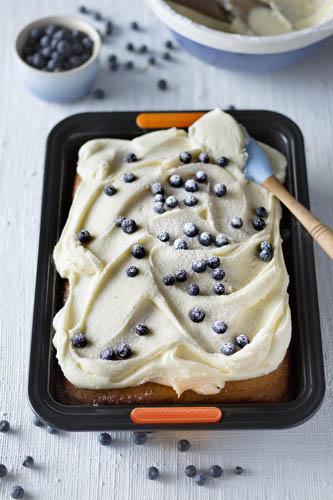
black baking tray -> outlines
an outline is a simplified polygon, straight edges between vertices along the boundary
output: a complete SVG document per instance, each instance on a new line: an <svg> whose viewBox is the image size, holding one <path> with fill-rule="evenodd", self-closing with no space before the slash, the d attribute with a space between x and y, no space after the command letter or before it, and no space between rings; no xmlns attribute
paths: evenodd
<svg viewBox="0 0 333 500"><path fill-rule="evenodd" d="M52 318L62 305L60 298L63 284L56 272L52 257L53 250L66 220L72 200L73 186L78 150L84 142L93 138L108 137L131 139L144 133L136 124L137 112L98 112L76 114L63 120L51 130L47 141L35 299L31 346L29 381L28 389L30 402L34 411L44 422L61 429L77 431L106 430L131 430L139 428L143 430L166 429L242 429L285 428L300 424L310 418L319 407L325 393L325 385L316 279L312 241L293 217L285 210L281 226L290 231L290 237L284 243L284 253L290 280L289 292L293 331L291 348L293 377L295 384L295 395L291 401L271 404L213 404L222 410L224 416L220 422L213 424L184 424L134 425L130 418L130 410L141 405L113 406L73 406L61 404L55 398L54 382L59 369L52 344ZM288 164L286 185L288 189L300 202L309 208L309 201L303 137L297 125L284 115L268 111L229 111L255 138L276 148L287 157ZM169 407L173 405L153 405ZM202 404L190 406L208 406Z"/></svg>

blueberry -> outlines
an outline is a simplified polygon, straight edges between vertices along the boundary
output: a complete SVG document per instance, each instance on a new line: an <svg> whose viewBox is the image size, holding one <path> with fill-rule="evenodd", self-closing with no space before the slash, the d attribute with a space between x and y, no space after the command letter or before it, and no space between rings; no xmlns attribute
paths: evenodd
<svg viewBox="0 0 333 500"><path fill-rule="evenodd" d="M262 231L266 226L265 220L259 217L252 220L252 225L254 229L258 231Z"/></svg>
<svg viewBox="0 0 333 500"><path fill-rule="evenodd" d="M110 184L106 186L105 185L104 192L107 196L111 196L115 194L117 190L116 189L113 185Z"/></svg>
<svg viewBox="0 0 333 500"><path fill-rule="evenodd" d="M60 40L57 44L56 48L59 53L64 56L67 56L71 55L72 51L72 50L71 46L67 40Z"/></svg>
<svg viewBox="0 0 333 500"><path fill-rule="evenodd" d="M137 244L132 247L131 252L134 258L141 259L145 257L146 253L144 246L139 244Z"/></svg>
<svg viewBox="0 0 333 500"><path fill-rule="evenodd" d="M215 268L212 273L212 277L216 280L218 281L221 280L225 277L225 273L223 269L219 268Z"/></svg>
<svg viewBox="0 0 333 500"><path fill-rule="evenodd" d="M156 65L156 58L154 56L150 56L148 60L148 63L151 65Z"/></svg>
<svg viewBox="0 0 333 500"><path fill-rule="evenodd" d="M135 444L140 445L142 445L146 443L147 437L146 433L141 431L136 431L132 433L132 440Z"/></svg>
<svg viewBox="0 0 333 500"><path fill-rule="evenodd" d="M202 232L199 236L199 241L201 245L206 246L210 246L213 242L213 238L211 234L207 232Z"/></svg>
<svg viewBox="0 0 333 500"><path fill-rule="evenodd" d="M272 260L273 256L273 254L272 253L267 251L268 250L261 250L259 253L259 258L265 262L268 262Z"/></svg>
<svg viewBox="0 0 333 500"><path fill-rule="evenodd" d="M190 237L194 237L198 235L199 231L198 227L195 224L188 222L184 224L183 223L182 229L183 233L187 236Z"/></svg>
<svg viewBox="0 0 333 500"><path fill-rule="evenodd" d="M220 265L220 261L219 257L215 256L212 256L207 259L207 265L212 269L216 269Z"/></svg>
<svg viewBox="0 0 333 500"><path fill-rule="evenodd" d="M203 183L207 182L207 174L202 170L200 170L196 172L196 180L201 183Z"/></svg>
<svg viewBox="0 0 333 500"><path fill-rule="evenodd" d="M91 50L93 46L93 41L87 36L82 39L82 43L85 48Z"/></svg>
<svg viewBox="0 0 333 500"><path fill-rule="evenodd" d="M167 81L164 79L160 79L159 81L158 79L157 85L160 90L166 90L168 86Z"/></svg>
<svg viewBox="0 0 333 500"><path fill-rule="evenodd" d="M130 153L126 155L125 160L127 163L131 163L136 162L138 161L137 156L136 157L135 153Z"/></svg>
<svg viewBox="0 0 333 500"><path fill-rule="evenodd" d="M225 322L218 320L217 320L213 322L212 328L215 333L220 334L224 334L227 330L228 327L227 326Z"/></svg>
<svg viewBox="0 0 333 500"><path fill-rule="evenodd" d="M180 161L185 164L189 164L192 160L192 156L190 152L184 151L185 152L181 152L179 156Z"/></svg>
<svg viewBox="0 0 333 500"><path fill-rule="evenodd" d="M83 14L87 14L89 13L86 7L82 5L79 7L79 12Z"/></svg>
<svg viewBox="0 0 333 500"><path fill-rule="evenodd" d="M164 195L160 194L156 194L155 196L154 194L154 201L156 202L160 202L164 203L165 202L165 198Z"/></svg>
<svg viewBox="0 0 333 500"><path fill-rule="evenodd" d="M195 466L193 465L189 465L185 467L185 475L188 477L192 478L197 474L197 470Z"/></svg>
<svg viewBox="0 0 333 500"><path fill-rule="evenodd" d="M192 283L188 285L187 290L188 294L192 296L196 296L199 295L200 291L200 290L199 286L195 283Z"/></svg>
<svg viewBox="0 0 333 500"><path fill-rule="evenodd" d="M186 280L188 276L187 273L184 269L179 269L181 270L177 270L175 274L176 281L181 282L187 281Z"/></svg>
<svg viewBox="0 0 333 500"><path fill-rule="evenodd" d="M260 250L264 250L268 252L268 253L272 253L273 251L273 247L271 243L267 240L265 240L260 243Z"/></svg>
<svg viewBox="0 0 333 500"><path fill-rule="evenodd" d="M102 349L100 353L100 359L108 361L117 359L116 358L116 354L113 348L109 347L106 347Z"/></svg>
<svg viewBox="0 0 333 500"><path fill-rule="evenodd" d="M144 44L140 46L138 50L139 53L142 54L143 54L147 53L148 49L146 45Z"/></svg>
<svg viewBox="0 0 333 500"><path fill-rule="evenodd" d="M257 207L255 211L257 216L260 218L264 218L267 217L267 212L265 208L263 207Z"/></svg>
<svg viewBox="0 0 333 500"><path fill-rule="evenodd" d="M51 41L51 40L50 36L44 35L40 40L40 46L46 48L44 47L48 47Z"/></svg>
<svg viewBox="0 0 333 500"><path fill-rule="evenodd" d="M235 346L232 342L228 341L229 342L226 342L222 345L221 352L222 353L227 356L229 356L235 353Z"/></svg>
<svg viewBox="0 0 333 500"><path fill-rule="evenodd" d="M47 426L47 432L50 434L58 434L58 430L55 428L51 426Z"/></svg>
<svg viewBox="0 0 333 500"><path fill-rule="evenodd" d="M159 214L163 214L166 210L166 205L162 202L155 202L153 206L154 211Z"/></svg>
<svg viewBox="0 0 333 500"><path fill-rule="evenodd" d="M181 176L176 174L174 174L169 177L169 184L173 187L178 188L182 186L183 184L183 180Z"/></svg>
<svg viewBox="0 0 333 500"><path fill-rule="evenodd" d="M225 286L221 283L216 283L214 286L214 293L217 295L223 295L225 292Z"/></svg>
<svg viewBox="0 0 333 500"><path fill-rule="evenodd" d="M105 34L109 36L110 35L112 34L113 26L111 21L109 20L107 20L105 24Z"/></svg>
<svg viewBox="0 0 333 500"><path fill-rule="evenodd" d="M221 477L223 473L223 469L218 465L214 465L209 467L209 476L213 478L219 478Z"/></svg>
<svg viewBox="0 0 333 500"><path fill-rule="evenodd" d="M85 50L84 46L80 43L78 42L73 44L72 49L74 55L78 56L82 55L85 51Z"/></svg>
<svg viewBox="0 0 333 500"><path fill-rule="evenodd" d="M112 439L110 434L106 432L103 432L99 434L98 439L99 443L104 446L109 446L111 443Z"/></svg>
<svg viewBox="0 0 333 500"><path fill-rule="evenodd" d="M187 192L192 192L190 193L197 192L199 189L199 187L197 182L193 179L189 179L185 182L184 187Z"/></svg>
<svg viewBox="0 0 333 500"><path fill-rule="evenodd" d="M86 347L88 343L86 335L83 333L78 332L73 335L71 340L72 346L78 348L82 348Z"/></svg>
<svg viewBox="0 0 333 500"><path fill-rule="evenodd" d="M8 421L7 420L3 420L1 421L0 422L0 432L5 433L9 431L10 427L10 425Z"/></svg>
<svg viewBox="0 0 333 500"><path fill-rule="evenodd" d="M225 246L229 244L229 240L228 239L225 235L221 234L217 234L215 238L215 244L218 248L219 247Z"/></svg>
<svg viewBox="0 0 333 500"><path fill-rule="evenodd" d="M197 273L202 273L206 271L207 267L207 261L204 259L199 259L192 262L192 270Z"/></svg>
<svg viewBox="0 0 333 500"><path fill-rule="evenodd" d="M138 31L139 30L139 26L137 22L136 21L132 21L130 24L131 29L136 30L134 31Z"/></svg>
<svg viewBox="0 0 333 500"><path fill-rule="evenodd" d="M165 188L164 187L161 183L157 182L154 182L151 186L151 191L153 195L160 194L164 195Z"/></svg>
<svg viewBox="0 0 333 500"><path fill-rule="evenodd" d="M186 250L188 248L187 243L186 241L180 238L177 238L174 242L173 246L174 246L175 249L180 250Z"/></svg>
<svg viewBox="0 0 333 500"><path fill-rule="evenodd" d="M163 52L162 54L162 58L165 60L169 60L167 61L171 60L171 54L168 52Z"/></svg>
<svg viewBox="0 0 333 500"><path fill-rule="evenodd" d="M123 174L123 179L125 183L130 183L134 182L137 178L136 175L131 172L127 172Z"/></svg>
<svg viewBox="0 0 333 500"><path fill-rule="evenodd" d="M144 336L148 334L150 330L149 329L145 324L141 323L137 323L134 327L134 331L136 334L140 336Z"/></svg>
<svg viewBox="0 0 333 500"><path fill-rule="evenodd" d="M190 449L190 445L189 441L185 439L180 439L182 440L178 441L177 446L178 451L183 452L185 452L189 450Z"/></svg>
<svg viewBox="0 0 333 500"><path fill-rule="evenodd" d="M236 466L234 470L235 474L239 475L243 474L244 471L243 467L239 466Z"/></svg>
<svg viewBox="0 0 333 500"><path fill-rule="evenodd" d="M132 355L132 351L130 346L126 343L120 343L116 348L116 353L118 357L122 359L126 359L130 357Z"/></svg>
<svg viewBox="0 0 333 500"><path fill-rule="evenodd" d="M121 215L117 217L115 225L120 228L122 223L126 218L126 217Z"/></svg>
<svg viewBox="0 0 333 500"><path fill-rule="evenodd" d="M134 68L134 64L133 61L130 60L126 62L125 65L125 69L130 70Z"/></svg>
<svg viewBox="0 0 333 500"><path fill-rule="evenodd" d="M171 40L167 40L165 43L165 47L169 49L174 49L174 46L172 41Z"/></svg>
<svg viewBox="0 0 333 500"><path fill-rule="evenodd" d="M175 277L171 274L166 274L163 278L163 282L166 286L170 286L174 284L175 281Z"/></svg>
<svg viewBox="0 0 333 500"><path fill-rule="evenodd" d="M76 55L74 56L73 56L69 59L69 63L72 68L76 67L82 64L82 58Z"/></svg>
<svg viewBox="0 0 333 500"><path fill-rule="evenodd" d="M165 201L167 207L170 208L174 208L178 205L178 201L176 197L172 195L170 196L168 196Z"/></svg>
<svg viewBox="0 0 333 500"><path fill-rule="evenodd" d="M196 197L192 194L187 194L183 200L185 205L191 207L195 206L197 205L199 201L197 197Z"/></svg>
<svg viewBox="0 0 333 500"><path fill-rule="evenodd" d="M4 464L0 464L0 478L2 478L6 476L7 474L7 469L5 465Z"/></svg>
<svg viewBox="0 0 333 500"><path fill-rule="evenodd" d="M217 164L221 167L226 167L229 163L229 159L223 156L222 156L217 159Z"/></svg>
<svg viewBox="0 0 333 500"><path fill-rule="evenodd" d="M209 163L210 159L208 153L206 152L202 152L201 154L200 152L199 159L198 157L199 162L204 163Z"/></svg>
<svg viewBox="0 0 333 500"><path fill-rule="evenodd" d="M30 456L26 456L22 463L23 466L27 468L32 468L34 465L34 461L33 457Z"/></svg>
<svg viewBox="0 0 333 500"><path fill-rule="evenodd" d="M202 474L196 474L194 478L195 483L200 486L203 486L206 482L206 477Z"/></svg>
<svg viewBox="0 0 333 500"><path fill-rule="evenodd" d="M134 46L133 43L129 42L128 44L127 42L126 49L131 52L135 51L134 50Z"/></svg>
<svg viewBox="0 0 333 500"><path fill-rule="evenodd" d="M105 98L105 93L103 89L98 88L93 91L93 95L96 99L101 100Z"/></svg>
<svg viewBox="0 0 333 500"><path fill-rule="evenodd" d="M198 323L202 322L203 321L205 317L205 312L200 308L198 307L194 307L190 312L190 318L193 322Z"/></svg>
<svg viewBox="0 0 333 500"><path fill-rule="evenodd" d="M238 229L242 227L243 223L242 219L239 217L234 217L231 221L231 226L236 229Z"/></svg>
<svg viewBox="0 0 333 500"><path fill-rule="evenodd" d="M243 334L239 335L238 335L235 340L238 347L242 348L249 344L249 340L247 336Z"/></svg>
<svg viewBox="0 0 333 500"><path fill-rule="evenodd" d="M136 277L138 275L139 271L137 267L135 266L130 266L126 269L126 273L128 277Z"/></svg>
<svg viewBox="0 0 333 500"><path fill-rule="evenodd" d="M96 10L93 14L93 18L98 21L101 21L103 19L101 13L97 11Z"/></svg>
<svg viewBox="0 0 333 500"><path fill-rule="evenodd" d="M168 232L166 231L161 230L159 231L158 232L156 237L162 242L166 242L169 241L170 237Z"/></svg>
<svg viewBox="0 0 333 500"><path fill-rule="evenodd" d="M44 427L44 423L35 415L33 417L33 425L35 425L37 427Z"/></svg>
<svg viewBox="0 0 333 500"><path fill-rule="evenodd" d="M57 26L53 24L49 24L46 28L45 31L46 35L52 36L57 30Z"/></svg>
<svg viewBox="0 0 333 500"><path fill-rule="evenodd" d="M35 28L30 31L29 36L30 37L34 40L36 41L39 40L43 33L42 29L40 28Z"/></svg>
<svg viewBox="0 0 333 500"><path fill-rule="evenodd" d="M150 467L149 467L147 471L147 475L148 479L152 480L156 480L159 476L160 473L159 472L158 468L152 466Z"/></svg>
<svg viewBox="0 0 333 500"><path fill-rule="evenodd" d="M23 498L25 493L23 488L19 485L14 485L11 490L11 497L14 499L19 499Z"/></svg>
<svg viewBox="0 0 333 500"><path fill-rule="evenodd" d="M35 68L40 69L44 66L45 62L45 60L42 56L41 54L37 53L36 52L33 56L32 60L32 64Z"/></svg>
<svg viewBox="0 0 333 500"><path fill-rule="evenodd" d="M136 223L133 219L129 219L125 218L121 223L121 228L123 232L127 234L131 234L133 233L137 230L137 226Z"/></svg>
<svg viewBox="0 0 333 500"><path fill-rule="evenodd" d="M117 63L118 59L116 55L114 54L110 54L108 58L108 62L111 63Z"/></svg>
<svg viewBox="0 0 333 500"><path fill-rule="evenodd" d="M222 197L226 195L227 189L225 185L226 184L218 183L216 184L215 184L213 189L214 193L217 197Z"/></svg>

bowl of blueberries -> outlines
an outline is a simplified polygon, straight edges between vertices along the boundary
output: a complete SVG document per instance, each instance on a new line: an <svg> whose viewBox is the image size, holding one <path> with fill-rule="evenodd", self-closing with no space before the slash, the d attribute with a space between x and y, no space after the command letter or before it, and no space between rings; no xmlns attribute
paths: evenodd
<svg viewBox="0 0 333 500"><path fill-rule="evenodd" d="M96 79L99 65L99 56L101 48L101 40L98 31L89 23L75 16L53 16L39 19L25 26L17 36L15 44L15 52L19 70L27 87L33 94L42 99L55 102L70 102L80 99L90 91Z"/></svg>

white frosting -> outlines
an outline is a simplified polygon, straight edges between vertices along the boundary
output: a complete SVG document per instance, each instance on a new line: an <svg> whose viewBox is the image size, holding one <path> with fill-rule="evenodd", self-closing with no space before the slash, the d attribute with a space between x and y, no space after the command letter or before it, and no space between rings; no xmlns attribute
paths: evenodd
<svg viewBox="0 0 333 500"><path fill-rule="evenodd" d="M285 355L290 340L291 328L287 289L288 279L283 257L279 229L281 210L279 202L260 186L245 180L241 170L246 160L244 131L233 118L219 110L214 110L200 119L187 132L175 129L149 133L130 141L107 139L92 140L83 145L79 153L78 171L82 180L75 195L68 219L54 253L55 264L61 276L68 279L70 292L66 303L54 319L54 343L60 365L67 379L79 387L98 389L130 387L149 381L172 386L179 394L188 389L204 394L216 394L224 385L225 381L247 379L269 373L279 365ZM187 238L189 249L181 251L173 248L172 241L183 234L181 228L185 222L195 222L202 231L227 234L232 244L220 248L200 246L197 238ZM182 201L186 191L182 188L171 188L168 184L169 175L177 171L184 179L192 177L200 169L208 174L208 184L200 184L197 207L186 207ZM191 270L192 260L218 255L227 277L223 280L228 294L220 296L214 294L211 270L199 275ZM155 180L164 183L168 194L175 194L181 205L161 215L154 213L150 186ZM226 169L212 163L180 165L178 158L180 151L190 151L195 159L201 150L209 152L212 161L223 154L232 160ZM99 358L100 351L107 346L113 346L123 341L129 343L134 351L128 360L104 361ZM243 333L249 337L250 343L230 357L220 353L221 344ZM278 177L283 180L286 163L282 154L263 144ZM269 214L265 231L256 232L251 224L256 206L265 206ZM258 259L257 245L266 238L274 244L274 257L269 263ZM165 287L161 277L182 268L189 273L188 281ZM136 221L139 229L130 236L114 225L118 215L124 215ZM71 343L73 332L86 332L88 347L81 349L74 348ZM130 248L136 243L143 243L149 255L143 259L133 259ZM192 323L188 311L197 306L205 310L206 316L202 323ZM138 322L144 322L152 331L146 336L136 336L132 327ZM210 192L217 181L227 185L227 194L221 199ZM223 320L228 326L227 332L220 336L211 329L214 320ZM83 246L75 237L82 228L87 229L94 238ZM191 281L199 284L202 293L195 297L188 295L186 288ZM162 243L155 236L159 229L167 230L171 236L171 243ZM139 269L139 275L132 279L126 275L126 268L134 263ZM123 172L134 172L138 179L129 185L123 182ZM241 216L245 224L238 230L231 227L230 222L234 216ZM110 183L117 187L117 193L111 197L104 195L104 186ZM124 156L133 151L140 160L131 164L124 162Z"/></svg>

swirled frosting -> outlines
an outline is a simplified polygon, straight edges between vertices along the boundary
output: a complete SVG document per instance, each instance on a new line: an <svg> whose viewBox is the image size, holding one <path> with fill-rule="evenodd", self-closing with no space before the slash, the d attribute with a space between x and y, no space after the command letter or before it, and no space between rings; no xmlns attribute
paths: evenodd
<svg viewBox="0 0 333 500"><path fill-rule="evenodd" d="M225 381L248 379L266 374L276 369L284 357L290 340L291 326L287 292L288 278L283 257L279 227L281 209L277 200L261 187L244 179L242 172L246 159L245 131L231 116L217 109L206 114L191 126L188 133L174 128L145 134L131 141L115 139L98 139L87 142L80 148L77 172L81 179L66 223L53 255L56 267L61 276L69 280L69 297L54 319L55 336L53 341L60 365L67 379L78 387L97 389L120 388L139 385L149 381L172 386L178 394L190 389L202 394L214 394L223 388ZM199 185L197 206L184 205L185 189L169 186L169 176L177 172L183 180L192 179L199 170L207 173L208 181ZM199 274L191 270L193 260L214 256L219 256L224 272L225 295L217 295L213 292L214 282L211 269ZM183 236L182 227L187 222L193 223L203 232L226 235L230 244L221 247L201 245L197 237ZM163 184L168 195L175 195L179 205L161 214L154 212L151 185L157 181ZM100 351L106 347L112 347L124 341L131 346L132 355L129 359L100 360ZM274 172L282 181L285 174L286 159L271 147L263 145L271 161ZM225 342L234 340L240 333L246 335L251 342L229 357L220 352ZM267 209L266 227L261 231L255 230L251 222L259 205ZM264 240L270 240L274 249L273 257L268 263L258 258L258 245ZM175 274L181 268L189 274L186 282L166 286L162 279L167 273ZM134 219L138 228L131 234L124 233L115 223L119 215ZM86 347L79 349L72 345L71 338L75 332L84 332L88 342ZM196 306L206 312L202 323L192 322L188 312ZM146 250L146 257L139 260L132 256L131 249L134 244L142 244ZM137 336L132 330L139 321L149 327L149 335ZM84 245L78 241L77 234L82 229L88 230L93 238ZM224 334L216 334L212 328L213 321L223 321L228 327ZM224 183L228 190L222 198L214 195L213 188L216 183ZM187 293L187 285L194 282L200 286L200 295L192 296ZM173 241L182 237L188 244L188 250L175 250ZM179 154L184 151L192 154L192 162L185 164L180 163ZM171 239L163 243L155 237L160 230L168 231ZM126 270L132 264L140 270L135 278L127 277ZM134 182L124 183L124 172L133 172L137 178ZM197 156L203 151L208 153L211 163L200 163ZM232 227L231 220L235 217L241 217L244 225L239 229ZM229 165L223 168L216 163L221 154L229 159ZM103 189L111 183L117 190L113 196L107 196ZM139 161L128 164L124 159L128 153L134 153Z"/></svg>

